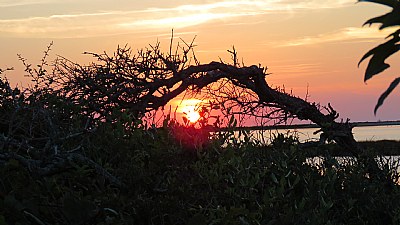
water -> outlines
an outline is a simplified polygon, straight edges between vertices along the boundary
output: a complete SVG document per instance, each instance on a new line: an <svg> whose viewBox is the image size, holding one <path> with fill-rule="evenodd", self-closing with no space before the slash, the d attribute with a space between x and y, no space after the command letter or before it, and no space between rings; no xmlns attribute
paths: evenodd
<svg viewBox="0 0 400 225"><path fill-rule="evenodd" d="M400 141L400 125L392 125L388 126L369 126L357 127L353 128L353 132L354 136L357 141L367 141L390 140L395 140ZM274 134L280 133L296 135L301 142L308 141L315 141L319 140L319 134L315 134L313 133L319 129L317 128L302 128L300 129L283 129L260 131L251 131L251 134L254 140L257 140L263 143L269 143Z"/></svg>
<svg viewBox="0 0 400 225"><path fill-rule="evenodd" d="M353 128L353 132L356 140L359 141L367 141L388 140L395 140L400 141L400 125L394 125L390 126L375 126L357 127Z"/></svg>
<svg viewBox="0 0 400 225"><path fill-rule="evenodd" d="M353 132L354 136L357 141L370 141L389 140L393 140L400 141L400 125L392 125L388 126L369 126L357 127L353 128ZM309 141L319 141L319 134L314 134L315 131L320 130L317 128L303 128L301 129L283 129L258 131L256 130L250 131L251 138L255 141L258 141L264 144L269 144L273 138L273 136L279 133L294 135L298 137L300 142ZM375 158L379 166L387 165L391 169L396 171L400 174L400 156L380 156ZM325 159L324 157L310 157L312 158L307 158L306 163L316 166L321 166ZM351 157L334 157L339 164L346 165L356 162L356 159ZM400 184L400 180L395 181Z"/></svg>

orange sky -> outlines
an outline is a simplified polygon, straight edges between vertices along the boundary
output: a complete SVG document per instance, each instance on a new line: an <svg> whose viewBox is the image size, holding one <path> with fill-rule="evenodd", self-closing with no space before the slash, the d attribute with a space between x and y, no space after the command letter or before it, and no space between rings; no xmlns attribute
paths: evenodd
<svg viewBox="0 0 400 225"><path fill-rule="evenodd" d="M353 121L400 120L399 89L395 91L386 101L375 118L372 112L377 99L393 79L399 75L400 67L393 64L400 59L397 55L390 60L392 67L381 75L374 77L366 86L363 82L363 75L366 63L357 68L357 64L362 55L377 44L382 43L384 38L390 31L378 31L377 27L362 27L363 23L369 18L383 14L390 9L371 3L358 3L354 0L278 0L238 1L220 0L213 1L201 0L170 1L102 0L70 0L66 1L50 0L1 0L0 5L0 68L15 67L16 71L7 73L7 77L14 83L25 83L22 66L17 59L17 53L21 54L33 64L37 64L48 44L54 42L52 56L61 55L77 62L84 63L91 61L90 57L82 55L84 51L112 53L118 46L127 44L136 50L159 40L164 47L168 46L172 27L176 36L189 41L196 35L197 56L203 64L221 58L229 61L231 56L225 51L234 45L240 56L247 65L260 64L269 68L268 82L273 86L285 86L287 90L292 89L297 96L305 96L307 87L311 100L325 104L329 102L338 110L341 118L349 118Z"/></svg>

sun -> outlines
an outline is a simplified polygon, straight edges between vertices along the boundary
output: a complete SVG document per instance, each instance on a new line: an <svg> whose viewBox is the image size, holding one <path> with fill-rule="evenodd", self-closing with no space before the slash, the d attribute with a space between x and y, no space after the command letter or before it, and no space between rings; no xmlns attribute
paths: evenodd
<svg viewBox="0 0 400 225"><path fill-rule="evenodd" d="M185 116L191 123L195 123L196 122L200 119L200 115L198 111L196 111L194 105L193 107L189 106L185 106L182 110L185 115Z"/></svg>
<svg viewBox="0 0 400 225"><path fill-rule="evenodd" d="M195 99L185 99L187 100L183 100L179 105L179 110L183 115L190 123L194 123L198 121L200 119L200 115L198 111L199 107L199 103L200 105L202 102L201 100Z"/></svg>

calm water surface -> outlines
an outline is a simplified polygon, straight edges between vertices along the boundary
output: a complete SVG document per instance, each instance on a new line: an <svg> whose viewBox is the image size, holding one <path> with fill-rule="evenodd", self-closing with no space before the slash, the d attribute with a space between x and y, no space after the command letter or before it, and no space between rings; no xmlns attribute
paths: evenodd
<svg viewBox="0 0 400 225"><path fill-rule="evenodd" d="M394 125L390 126L371 126L357 127L353 128L353 132L356 140L359 141L367 141L390 140L395 140L400 141L400 125ZM301 142L308 141L315 141L319 140L319 134L315 135L314 132L319 129L313 128L307 128L305 129L282 129L262 131L254 131L256 130L250 132L251 136L255 141L259 141L266 144L271 143L271 139L278 133L289 134L297 136ZM380 166L384 165L388 165L392 169L396 169L400 174L400 156L383 156L375 158ZM322 157L313 157L307 159L307 163L315 165L321 164L325 159ZM340 164L346 164L354 162L354 158L348 157L335 157Z"/></svg>
<svg viewBox="0 0 400 225"><path fill-rule="evenodd" d="M396 125L392 126L375 126L357 127L353 128L353 132L356 139L356 140L361 141L368 141L373 140L371 141L382 140L400 140L400 125Z"/></svg>
<svg viewBox="0 0 400 225"><path fill-rule="evenodd" d="M371 126L357 127L353 128L353 132L356 140L359 141L367 141L390 140L396 140L400 141L400 125L393 125L389 126ZM289 133L298 136L299 140L303 142L304 141L312 141L319 140L319 134L312 134L319 129L317 128L306 128L302 129L282 129L262 131L251 131L251 134L254 139L262 142L263 143L269 143L274 134L281 133Z"/></svg>

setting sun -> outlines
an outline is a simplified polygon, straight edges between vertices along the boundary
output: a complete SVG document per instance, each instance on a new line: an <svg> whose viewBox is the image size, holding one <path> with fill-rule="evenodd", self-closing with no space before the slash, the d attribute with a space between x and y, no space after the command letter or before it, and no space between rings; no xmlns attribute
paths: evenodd
<svg viewBox="0 0 400 225"><path fill-rule="evenodd" d="M191 123L195 123L200 118L200 114L196 111L194 107L185 107L184 112L185 116Z"/></svg>
<svg viewBox="0 0 400 225"><path fill-rule="evenodd" d="M202 102L201 100L197 99L185 99L187 100L182 100L178 106L178 112L182 113L184 118L186 118L190 123L194 123L198 121L200 119L200 115L198 111L198 110L200 107L199 106Z"/></svg>

